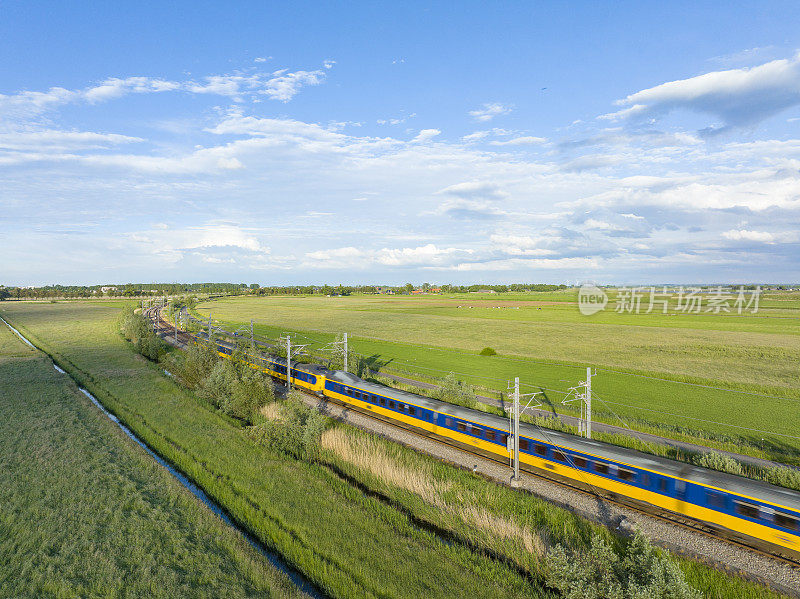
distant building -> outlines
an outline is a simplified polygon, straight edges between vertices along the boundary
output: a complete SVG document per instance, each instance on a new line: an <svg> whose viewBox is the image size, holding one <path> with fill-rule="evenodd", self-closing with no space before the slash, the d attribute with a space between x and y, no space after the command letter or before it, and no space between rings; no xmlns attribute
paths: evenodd
<svg viewBox="0 0 800 599"><path fill-rule="evenodd" d="M110 291L116 291L118 290L116 286L104 286L100 289L102 293L106 293Z"/></svg>

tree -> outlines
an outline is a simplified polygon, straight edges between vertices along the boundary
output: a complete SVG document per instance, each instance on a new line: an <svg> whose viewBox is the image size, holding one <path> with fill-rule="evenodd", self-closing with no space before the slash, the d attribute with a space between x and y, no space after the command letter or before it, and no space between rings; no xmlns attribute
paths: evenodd
<svg viewBox="0 0 800 599"><path fill-rule="evenodd" d="M8 290L4 289L0 289L0 301L4 301L8 298L11 297L11 293Z"/></svg>
<svg viewBox="0 0 800 599"><path fill-rule="evenodd" d="M411 294L414 289L414 285L412 283L408 283L405 285L405 289L406 293Z"/></svg>

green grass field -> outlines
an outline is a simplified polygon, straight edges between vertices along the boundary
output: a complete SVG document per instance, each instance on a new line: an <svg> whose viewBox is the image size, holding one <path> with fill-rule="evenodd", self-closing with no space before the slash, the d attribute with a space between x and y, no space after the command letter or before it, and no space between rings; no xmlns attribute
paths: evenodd
<svg viewBox="0 0 800 599"><path fill-rule="evenodd" d="M586 365L599 369L593 381L595 418L617 425L646 428L649 424L712 434L736 444L749 442L751 453L771 456L784 461L800 462L800 368L800 293L771 294L763 298L758 314L619 314L610 309L590 317L580 315L573 295L559 292L533 294L472 294L456 296L250 297L226 298L200 304L198 314L205 315L213 309L213 317L234 328L255 319L257 333L271 338L283 331L300 331L297 341L329 342L337 332L348 331L353 349L392 370L437 379L452 371L474 384L504 392L508 380L519 375L526 392L543 391L542 404L556 413L575 413L575 406L561 406L566 390L585 378ZM476 355L485 346L492 346L501 355L490 357Z"/></svg>
<svg viewBox="0 0 800 599"><path fill-rule="evenodd" d="M31 340L44 349L155 450L185 472L253 534L333 597L456 597L481 595L531 597L547 596L551 594L508 567L462 545L449 544L432 533L414 526L406 515L368 496L320 466L290 459L252 443L230 421L204 407L153 364L145 361L117 334L118 305L98 303L8 304L2 313Z"/></svg>
<svg viewBox="0 0 800 599"><path fill-rule="evenodd" d="M49 360L25 345L0 322L0 482L0 597L229 597L300 596L289 580L191 495L93 406L66 376L55 372Z"/></svg>
<svg viewBox="0 0 800 599"><path fill-rule="evenodd" d="M144 361L117 333L118 304L93 303L19 304L4 307L3 315L52 356L152 447L183 470L249 530L334 597L374 597L553 596L552 591L542 587L536 539L582 546L596 527L567 512L528 495L524 496L396 445L344 427L332 428L322 465L287 458L252 443L242 431L168 379L155 364ZM701 564L680 560L680 566L693 586L710 596L722 598L778 597L764 588L717 572ZM359 446L351 456L337 453L336 434L344 432L351 438L373 439L364 448L378 455L378 470L359 467ZM446 531L444 535L419 526L420 519ZM324 464L330 459L349 475L344 477ZM366 488L380 496L364 494Z"/></svg>

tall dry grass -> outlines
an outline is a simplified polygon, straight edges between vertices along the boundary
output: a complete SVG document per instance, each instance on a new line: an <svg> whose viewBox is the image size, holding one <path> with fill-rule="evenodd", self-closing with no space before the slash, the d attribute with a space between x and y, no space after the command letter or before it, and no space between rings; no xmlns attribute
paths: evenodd
<svg viewBox="0 0 800 599"><path fill-rule="evenodd" d="M340 427L325 431L321 439L321 447L360 470L367 471L388 485L397 487L416 494L426 502L447 514L455 517L472 530L485 534L488 539L505 539L533 554L540 556L545 554L545 543L539 534L507 517L493 513L479 504L472 493L458 493L458 502L448 501L443 496L454 487L450 481L437 481L425 466L411 468L392 457L378 440L360 435L352 435Z"/></svg>

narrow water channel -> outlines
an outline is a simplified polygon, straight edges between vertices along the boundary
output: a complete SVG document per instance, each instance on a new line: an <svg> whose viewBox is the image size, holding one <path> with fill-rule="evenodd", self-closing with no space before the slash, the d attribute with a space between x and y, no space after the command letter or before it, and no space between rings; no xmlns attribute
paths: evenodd
<svg viewBox="0 0 800 599"><path fill-rule="evenodd" d="M130 438L140 446L159 464L171 474L187 489L205 504L208 508L228 525L240 533L250 545L258 551L275 567L287 575L299 589L314 599L324 599L325 595L301 573L290 566L279 555L263 546L255 537L234 522L217 503L207 496L205 492L153 451L114 415L110 412L87 390L79 386L79 390L107 417L112 421ZM32 348L37 349L34 345L4 319L0 317L3 323L11 329L20 339ZM53 362L54 369L60 373L67 373Z"/></svg>

